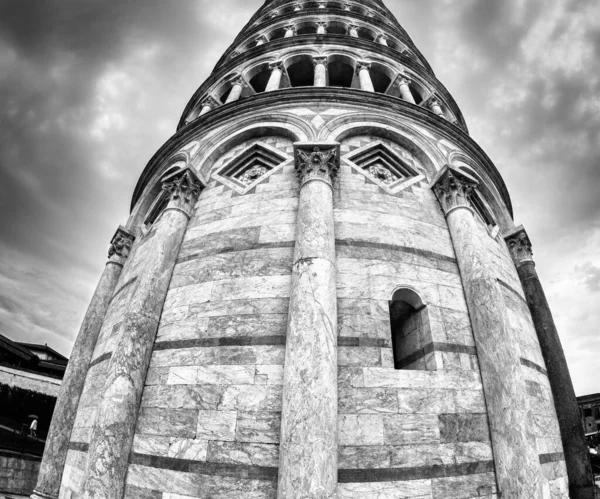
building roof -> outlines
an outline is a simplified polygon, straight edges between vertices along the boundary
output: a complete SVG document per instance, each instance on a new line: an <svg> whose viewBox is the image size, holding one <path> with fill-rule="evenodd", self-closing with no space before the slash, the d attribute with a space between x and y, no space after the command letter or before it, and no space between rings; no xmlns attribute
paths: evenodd
<svg viewBox="0 0 600 499"><path fill-rule="evenodd" d="M0 364L16 369L62 379L69 359L45 344L40 344L17 342L0 333ZM39 354L46 353L49 358L41 358Z"/></svg>

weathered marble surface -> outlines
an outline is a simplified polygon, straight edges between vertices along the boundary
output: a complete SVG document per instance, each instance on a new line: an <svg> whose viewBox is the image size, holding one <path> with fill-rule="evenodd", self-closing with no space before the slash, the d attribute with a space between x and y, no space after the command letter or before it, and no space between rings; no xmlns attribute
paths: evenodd
<svg viewBox="0 0 600 499"><path fill-rule="evenodd" d="M579 499L594 499L594 483L589 461L588 448L581 424L580 413L564 353L551 311L533 261L530 242L525 230L521 228L506 238L524 290L526 299L534 322L541 351L548 374L549 383L554 397L543 395L544 391L541 384L536 384L534 393L537 399L543 402L554 403L556 410L568 473L569 497ZM559 471L548 478L552 480L563 477ZM543 465L545 472L548 465ZM548 404L544 404L548 409Z"/></svg>
<svg viewBox="0 0 600 499"><path fill-rule="evenodd" d="M334 494L337 483L337 360L336 349L337 327L335 248L332 190L328 180L308 180L301 188L287 335L283 390L278 493L278 499L329 498Z"/></svg>
<svg viewBox="0 0 600 499"><path fill-rule="evenodd" d="M513 498L541 497L543 481L535 439L529 427L527 390L521 371L519 355L514 346L516 338L512 338L511 331L505 326L502 293L495 277L485 242L489 236L475 218L469 205L468 194L475 184L473 180L445 167L434 181L434 188L447 215L447 221L461 274L475 338L489 417L499 491L505 496Z"/></svg>
<svg viewBox="0 0 600 499"><path fill-rule="evenodd" d="M172 196L169 204L155 224L155 233L146 250L146 265L139 277L135 294L123 321L122 331L111 359L107 380L95 423L90 444L83 497L87 499L113 497L123 497L128 461L144 383L160 316L177 256L189 219L189 215L199 195L200 185L192 171L186 170L169 177L163 184ZM146 409L153 412L161 409Z"/></svg>
<svg viewBox="0 0 600 499"><path fill-rule="evenodd" d="M78 406L84 387L86 377L102 325L110 302L134 238L124 228L119 228L112 240L109 252L109 259L86 312L79 332L73 347L61 386L44 449L44 453L33 497L54 498L58 497L72 430L74 426Z"/></svg>

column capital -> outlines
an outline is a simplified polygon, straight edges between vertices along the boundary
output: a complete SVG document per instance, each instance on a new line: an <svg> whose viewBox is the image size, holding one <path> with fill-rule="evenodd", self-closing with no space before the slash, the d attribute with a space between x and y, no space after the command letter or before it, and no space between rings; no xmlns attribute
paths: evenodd
<svg viewBox="0 0 600 499"><path fill-rule="evenodd" d="M263 44L269 42L269 41L268 37L264 34L260 34L256 39L256 43L259 44Z"/></svg>
<svg viewBox="0 0 600 499"><path fill-rule="evenodd" d="M313 65L321 65L325 66L326 69L327 67L327 63L328 59L327 56L314 56L313 59Z"/></svg>
<svg viewBox="0 0 600 499"><path fill-rule="evenodd" d="M352 10L351 9L351 7L348 3L344 3L343 6L343 10L348 11Z"/></svg>
<svg viewBox="0 0 600 499"><path fill-rule="evenodd" d="M471 203L469 199L469 195L478 185L477 180L467 174L448 165L446 165L443 169L439 171L433 179L431 187L437 197L446 216L452 211L458 208L466 208L472 211Z"/></svg>
<svg viewBox="0 0 600 499"><path fill-rule="evenodd" d="M217 108L220 104L215 97L209 95L209 96L205 97L201 102L201 107L207 106L213 109Z"/></svg>
<svg viewBox="0 0 600 499"><path fill-rule="evenodd" d="M122 266L128 256L135 239L135 236L122 226L119 226L111 240L108 253L109 262L118 264Z"/></svg>
<svg viewBox="0 0 600 499"><path fill-rule="evenodd" d="M527 262L533 262L532 247L530 240L523 226L521 224L504 237L509 249L514 262L517 268Z"/></svg>
<svg viewBox="0 0 600 499"><path fill-rule="evenodd" d="M316 22L317 27L322 27L327 28L328 24L328 22L326 21L320 21Z"/></svg>
<svg viewBox="0 0 600 499"><path fill-rule="evenodd" d="M293 30L295 33L296 31L296 24L292 23L284 26L284 28L286 31Z"/></svg>
<svg viewBox="0 0 600 499"><path fill-rule="evenodd" d="M271 18L273 18L279 15L279 11L277 10L273 10L270 15Z"/></svg>
<svg viewBox="0 0 600 499"><path fill-rule="evenodd" d="M356 30L360 27L356 24L352 23L347 23L349 24L347 26L348 30L354 29Z"/></svg>
<svg viewBox="0 0 600 499"><path fill-rule="evenodd" d="M169 194L169 201L165 211L171 209L177 210L182 212L189 218L201 191L203 186L197 175L191 167L187 166L176 172L162 179L162 188Z"/></svg>
<svg viewBox="0 0 600 499"><path fill-rule="evenodd" d="M231 77L230 77L228 81L233 86L238 85L242 87L246 87L246 83L245 81L241 75L235 75Z"/></svg>
<svg viewBox="0 0 600 499"><path fill-rule="evenodd" d="M303 3L298 3L294 4L294 11L298 11L303 9Z"/></svg>
<svg viewBox="0 0 600 499"><path fill-rule="evenodd" d="M397 76L397 83L399 86L406 85L408 86L409 85L412 83L412 79L405 75L401 74Z"/></svg>
<svg viewBox="0 0 600 499"><path fill-rule="evenodd" d="M278 60L270 63L269 64L269 69L272 71L276 69L282 71L283 71L283 61L279 60Z"/></svg>
<svg viewBox="0 0 600 499"><path fill-rule="evenodd" d="M369 70L371 66L371 63L367 61L357 61L356 69L356 73L357 75L360 71L364 69Z"/></svg>
<svg viewBox="0 0 600 499"><path fill-rule="evenodd" d="M378 41L382 39L387 41L388 37L387 35L382 33L376 36L376 41Z"/></svg>
<svg viewBox="0 0 600 499"><path fill-rule="evenodd" d="M431 109L435 107L436 106L440 106L440 102L438 98L434 95L427 100L427 106Z"/></svg>
<svg viewBox="0 0 600 499"><path fill-rule="evenodd" d="M327 2L318 2L318 7L319 9L323 9L327 7Z"/></svg>
<svg viewBox="0 0 600 499"><path fill-rule="evenodd" d="M294 142L295 156L295 172L301 182L301 186L312 180L321 180L332 186L338 174L340 161L339 154L340 144L337 142Z"/></svg>

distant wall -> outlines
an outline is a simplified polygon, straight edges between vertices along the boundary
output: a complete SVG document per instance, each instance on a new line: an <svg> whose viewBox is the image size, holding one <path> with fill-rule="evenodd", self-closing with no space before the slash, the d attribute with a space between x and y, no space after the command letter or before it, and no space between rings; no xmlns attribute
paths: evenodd
<svg viewBox="0 0 600 499"><path fill-rule="evenodd" d="M21 495L30 495L35 487L40 466L41 458L32 456L0 451L0 493L16 494Z"/></svg>
<svg viewBox="0 0 600 499"><path fill-rule="evenodd" d="M5 366L0 366L0 384L4 384L12 387L16 387L29 390L54 397L58 396L61 380L51 378L36 374L18 370Z"/></svg>

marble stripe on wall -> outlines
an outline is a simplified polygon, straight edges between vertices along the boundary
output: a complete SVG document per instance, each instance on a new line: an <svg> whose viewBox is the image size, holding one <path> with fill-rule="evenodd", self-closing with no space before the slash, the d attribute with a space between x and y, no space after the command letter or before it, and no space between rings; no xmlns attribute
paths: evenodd
<svg viewBox="0 0 600 499"><path fill-rule="evenodd" d="M108 360L112 357L112 352L106 352L95 359L91 362L89 367L91 368Z"/></svg>
<svg viewBox="0 0 600 499"><path fill-rule="evenodd" d="M546 376L548 375L546 370L537 364L529 360L524 358L520 358L520 360L521 364L534 370Z"/></svg>
<svg viewBox="0 0 600 499"><path fill-rule="evenodd" d="M154 351L181 349L197 347L210 347L233 346L266 346L285 345L285 336L261 336L257 337L247 336L241 337L219 337L199 338L193 339L158 342L154 344Z"/></svg>
<svg viewBox="0 0 600 499"><path fill-rule="evenodd" d="M338 257L350 257L349 254L352 254L352 249L366 249L370 252L364 254L369 259L373 259L373 255L370 251L375 250L385 250L397 253L405 253L424 257L428 259L439 260L456 264L456 259L452 257L426 250L417 248L383 243L364 241L359 241L352 239L336 239L336 248L338 247L343 251ZM362 258L364 257L362 252L356 251L356 258ZM341 249L345 247L349 249L345 251ZM380 252L374 254L381 256Z"/></svg>
<svg viewBox="0 0 600 499"><path fill-rule="evenodd" d="M423 480L427 479L445 477L452 477L486 473L494 471L494 464L492 460L485 461L445 465L438 465L419 467L387 468L369 469L340 469L338 472L338 483L344 483L388 482L397 481Z"/></svg>
<svg viewBox="0 0 600 499"><path fill-rule="evenodd" d="M111 301L115 299L120 293L130 286L136 282L138 277L136 276L135 276L125 283L118 289L116 290L111 298Z"/></svg>
<svg viewBox="0 0 600 499"><path fill-rule="evenodd" d="M401 369L423 358L429 354L435 352L461 353L475 356L477 353L475 347L472 346L437 342L431 342L418 351L411 354L404 358L398 360L396 368Z"/></svg>

